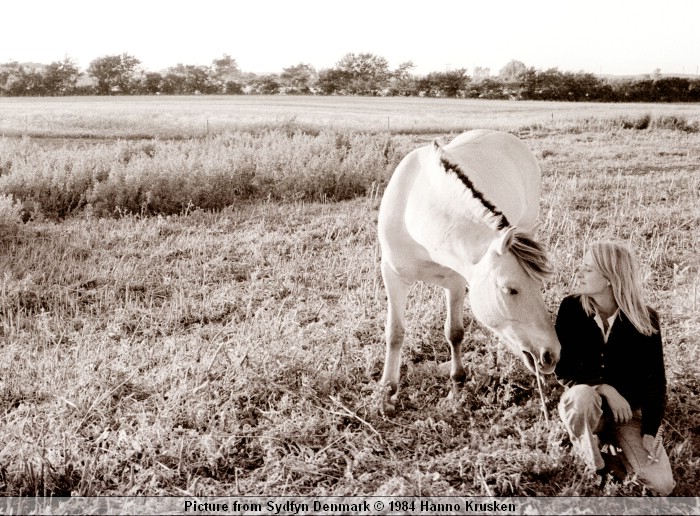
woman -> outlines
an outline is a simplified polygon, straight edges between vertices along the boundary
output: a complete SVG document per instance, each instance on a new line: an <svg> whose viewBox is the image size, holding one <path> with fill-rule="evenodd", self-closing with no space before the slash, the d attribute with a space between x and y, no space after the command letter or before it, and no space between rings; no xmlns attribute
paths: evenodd
<svg viewBox="0 0 700 516"><path fill-rule="evenodd" d="M642 303L640 283L634 259L625 243L610 241L592 243L584 257L583 269L579 272L580 293L565 298L561 303L556 322L556 330L561 346L561 357L555 372L558 379L566 388L559 405L559 412L575 447L595 470L604 471L605 463L601 455L599 434L623 451L622 460L628 472L637 474L639 480L657 495L667 496L675 486L668 457L659 438L654 442L665 412L666 381L658 313Z"/></svg>

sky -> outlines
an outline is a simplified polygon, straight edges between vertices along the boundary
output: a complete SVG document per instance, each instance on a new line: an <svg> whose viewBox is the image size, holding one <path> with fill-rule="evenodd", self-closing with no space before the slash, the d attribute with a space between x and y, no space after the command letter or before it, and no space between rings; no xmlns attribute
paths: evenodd
<svg viewBox="0 0 700 516"><path fill-rule="evenodd" d="M385 58L393 70L406 61L413 61L415 75L466 67L468 75L477 67L489 68L493 76L513 58L533 68L615 75L649 74L660 68L661 73L698 74L700 62L700 0L492 0L227 0L112 0L26 0L4 2L0 12L0 64L10 61L48 63L70 57L84 72L95 57L126 53L138 58L146 71L160 71L177 64L206 65L228 53L243 72L280 73L285 68L306 62L318 70L333 67L346 53L371 53Z"/></svg>

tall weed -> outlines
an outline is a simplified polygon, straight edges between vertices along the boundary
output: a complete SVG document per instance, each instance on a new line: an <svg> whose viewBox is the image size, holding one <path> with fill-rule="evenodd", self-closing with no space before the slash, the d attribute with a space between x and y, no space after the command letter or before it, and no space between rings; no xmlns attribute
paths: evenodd
<svg viewBox="0 0 700 516"><path fill-rule="evenodd" d="M18 223L21 219L21 205L15 201L11 195L0 194L0 225L9 225Z"/></svg>
<svg viewBox="0 0 700 516"><path fill-rule="evenodd" d="M36 207L48 218L62 218L86 209L99 216L110 216L117 213L176 214L191 208L220 209L242 200L261 199L284 200L344 200L367 194L373 188L386 182L407 149L389 136L329 130L316 132L286 127L236 132L201 139L136 142L128 141L94 144L68 144L60 148L49 148L27 138L20 140L0 139L0 149L7 158L6 172L0 177L0 192L12 195L23 203Z"/></svg>

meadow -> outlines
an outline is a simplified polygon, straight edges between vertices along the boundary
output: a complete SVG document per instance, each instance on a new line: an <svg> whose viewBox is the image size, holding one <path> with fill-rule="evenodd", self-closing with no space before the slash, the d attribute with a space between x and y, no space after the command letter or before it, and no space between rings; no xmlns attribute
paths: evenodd
<svg viewBox="0 0 700 516"><path fill-rule="evenodd" d="M700 124L700 104L575 103L563 102L473 100L441 98L389 97L244 96L192 96L188 97L132 96L128 97L0 98L0 136L71 137L87 139L190 138L282 124L311 127L315 129L339 129L407 134L452 133L475 128L486 128L513 131L542 124L550 130L565 130L622 118L637 118L647 114L656 119L676 116L684 118L691 124Z"/></svg>
<svg viewBox="0 0 700 516"><path fill-rule="evenodd" d="M562 297L576 289L574 279L586 242L606 235L629 240L638 252L649 303L661 313L668 385L665 444L678 482L674 496L697 496L700 474L698 231L700 220L700 106L537 103L430 99L196 98L0 99L0 287L0 492L4 495L199 495L634 496L646 493L633 479L600 488L573 453L556 408L562 390L551 376L545 378L546 419L533 375L465 311L467 386L458 408L442 405L450 383L438 366L450 358L442 332L445 311L441 289L418 283L410 296L398 415L387 419L376 413L376 393L383 363L386 301L380 275L376 220L382 189L403 154L434 139L447 142L464 128L489 127L515 132L532 149L544 172L538 238L548 249L556 271L544 293L552 314Z"/></svg>

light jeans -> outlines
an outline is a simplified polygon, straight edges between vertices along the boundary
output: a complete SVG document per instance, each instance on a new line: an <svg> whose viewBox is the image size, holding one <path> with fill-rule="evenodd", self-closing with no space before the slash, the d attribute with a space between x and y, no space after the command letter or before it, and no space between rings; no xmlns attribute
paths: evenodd
<svg viewBox="0 0 700 516"><path fill-rule="evenodd" d="M597 434L604 430L610 430L611 443L623 450L622 460L628 472L637 475L638 480L657 496L668 496L673 490L675 485L667 452L662 448L659 453L658 462L650 462L647 452L642 445L641 424L641 411L635 411L632 420L626 423L615 424L611 417L603 416L602 398L591 385L576 385L567 389L560 400L559 407L560 416L568 431L575 449L591 468L601 470L605 465L600 449L600 440Z"/></svg>

